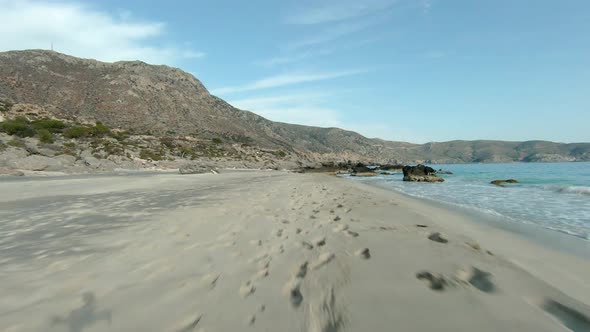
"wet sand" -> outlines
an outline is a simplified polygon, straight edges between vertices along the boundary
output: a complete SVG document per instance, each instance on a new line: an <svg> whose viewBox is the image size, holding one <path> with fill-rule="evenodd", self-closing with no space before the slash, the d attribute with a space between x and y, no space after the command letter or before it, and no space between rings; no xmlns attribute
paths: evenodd
<svg viewBox="0 0 590 332"><path fill-rule="evenodd" d="M512 233L472 221L473 217L385 190L321 174L300 174L261 171L198 175L155 174L12 180L0 183L0 331L468 331L590 331L590 260L543 246Z"/></svg>

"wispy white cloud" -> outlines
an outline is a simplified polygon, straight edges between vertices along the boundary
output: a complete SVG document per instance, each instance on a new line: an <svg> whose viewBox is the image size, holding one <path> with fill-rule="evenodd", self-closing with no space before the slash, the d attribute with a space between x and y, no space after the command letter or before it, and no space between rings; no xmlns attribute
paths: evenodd
<svg viewBox="0 0 590 332"><path fill-rule="evenodd" d="M323 100L330 95L326 93L304 92L261 97L256 97L233 100L228 101L234 106L241 109L248 110L274 121L323 127L339 127L343 124L339 119L339 113L333 109L322 105Z"/></svg>
<svg viewBox="0 0 590 332"><path fill-rule="evenodd" d="M343 42L335 46L329 46L322 48L315 48L312 50L297 52L289 51L287 55L281 55L255 62L254 64L266 67L270 67L300 62L334 54L336 55L340 52L361 47L373 43L377 42L383 39L383 35L379 36L372 36L362 39Z"/></svg>
<svg viewBox="0 0 590 332"><path fill-rule="evenodd" d="M368 137L404 141L426 141L422 138L417 136L410 130L403 128L397 128L389 123L361 120L357 118L353 121L345 120L343 110L338 110L328 105L343 92L309 92L289 93L277 95L229 100L230 104L238 108L251 111L273 121L322 127L335 127L354 131Z"/></svg>
<svg viewBox="0 0 590 332"><path fill-rule="evenodd" d="M108 13L88 5L72 1L53 2L33 0L0 0L0 50L31 49L43 48L48 49L53 41L56 51L82 57L93 58L109 62L121 60L141 60L151 63L160 63L172 64L183 59L192 59L205 57L205 53L174 44L161 45L155 41L166 34L166 23L160 22L133 20L133 14L126 12Z"/></svg>
<svg viewBox="0 0 590 332"><path fill-rule="evenodd" d="M288 55L278 56L256 62L256 64L267 67L269 67L288 64L302 61L324 55L327 55L333 53L333 50L325 49L326 50L311 51L307 51L299 53L292 53Z"/></svg>
<svg viewBox="0 0 590 332"><path fill-rule="evenodd" d="M329 1L314 2L314 4L305 3L293 13L285 18L285 23L293 24L310 25L347 20L369 15L392 6L397 0L366 0L362 2L347 0L327 0Z"/></svg>
<svg viewBox="0 0 590 332"><path fill-rule="evenodd" d="M355 22L337 24L311 34L301 39L289 42L285 44L285 49L291 51L303 48L327 43L365 29L376 24L376 21L359 21Z"/></svg>
<svg viewBox="0 0 590 332"><path fill-rule="evenodd" d="M214 89L213 88L212 93L221 95L226 94L249 91L273 88L309 82L319 81L333 79L348 76L361 74L367 72L367 70L343 70L345 71L325 72L318 72L314 73L306 72L294 72L272 76L242 85L225 87Z"/></svg>
<svg viewBox="0 0 590 332"><path fill-rule="evenodd" d="M421 0L421 6L424 13L429 13L432 7L432 0Z"/></svg>

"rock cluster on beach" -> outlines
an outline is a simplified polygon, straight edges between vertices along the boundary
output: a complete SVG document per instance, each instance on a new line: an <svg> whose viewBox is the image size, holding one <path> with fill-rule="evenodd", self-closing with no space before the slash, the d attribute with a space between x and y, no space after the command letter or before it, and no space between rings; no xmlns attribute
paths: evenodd
<svg viewBox="0 0 590 332"><path fill-rule="evenodd" d="M404 181L423 182L444 182L444 179L436 175L436 170L430 167L420 164L416 166L404 166L402 169L404 175L403 179Z"/></svg>

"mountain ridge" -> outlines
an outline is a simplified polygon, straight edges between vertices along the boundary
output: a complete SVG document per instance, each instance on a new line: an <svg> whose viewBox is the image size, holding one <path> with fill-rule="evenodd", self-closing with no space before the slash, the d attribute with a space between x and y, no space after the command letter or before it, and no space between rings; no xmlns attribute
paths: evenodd
<svg viewBox="0 0 590 332"><path fill-rule="evenodd" d="M20 103L38 105L55 117L88 121L100 121L110 127L159 136L178 136L187 135L206 138L220 138L229 141L255 145L262 148L281 149L314 157L319 160L352 160L397 163L427 162L432 163L538 161L573 161L590 160L590 143L557 143L539 140L519 142L489 140L434 142L422 144L389 141L376 138L368 138L355 132L337 128L323 128L271 121L252 112L234 107L220 98L210 94L206 87L193 75L176 68L163 65L152 65L139 61L121 61L110 63L89 59L82 59L48 50L0 51L0 99L16 104Z"/></svg>

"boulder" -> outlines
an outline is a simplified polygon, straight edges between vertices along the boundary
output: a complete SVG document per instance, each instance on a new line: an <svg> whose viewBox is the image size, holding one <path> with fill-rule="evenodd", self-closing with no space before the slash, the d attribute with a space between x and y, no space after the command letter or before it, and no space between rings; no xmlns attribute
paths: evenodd
<svg viewBox="0 0 590 332"><path fill-rule="evenodd" d="M41 171L45 170L50 167L56 167L60 166L59 162L55 159L43 156L37 155L32 155L27 157L13 160L8 163L10 167L14 169L18 169L34 171Z"/></svg>
<svg viewBox="0 0 590 332"><path fill-rule="evenodd" d="M436 170L430 167L420 164L416 166L404 166L402 169L404 175L403 179L404 181L425 182L444 182L444 179L436 175Z"/></svg>
<svg viewBox="0 0 590 332"><path fill-rule="evenodd" d="M447 174L451 175L454 173L452 172L447 170L439 169L440 170L436 171L436 174Z"/></svg>
<svg viewBox="0 0 590 332"><path fill-rule="evenodd" d="M202 164L191 163L187 163L179 167L179 170L180 174L201 174L210 173L217 174L218 172L216 169L210 166Z"/></svg>
<svg viewBox="0 0 590 332"><path fill-rule="evenodd" d="M76 160L76 157L72 156L73 155L62 154L54 157L54 159L58 161L61 165L66 166L73 166Z"/></svg>
<svg viewBox="0 0 590 332"><path fill-rule="evenodd" d="M504 187L505 187L505 184L508 183L518 183L518 181L514 179L509 179L505 180L494 180L489 183L495 185L497 186Z"/></svg>

